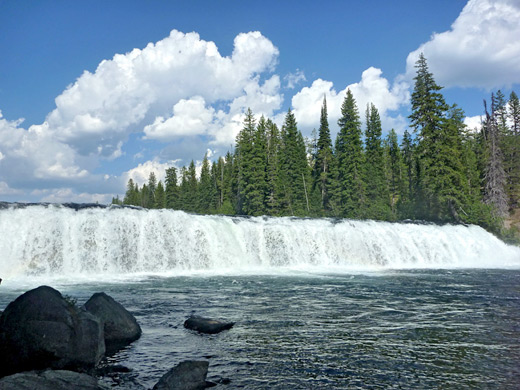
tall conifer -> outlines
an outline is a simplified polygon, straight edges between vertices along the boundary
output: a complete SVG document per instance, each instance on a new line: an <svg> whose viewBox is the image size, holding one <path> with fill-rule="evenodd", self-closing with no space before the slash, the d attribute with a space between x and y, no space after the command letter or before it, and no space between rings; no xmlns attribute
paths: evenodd
<svg viewBox="0 0 520 390"><path fill-rule="evenodd" d="M313 176L314 178L313 187L318 189L321 201L321 209L326 213L330 208L330 195L333 179L332 175L333 169L333 154L331 137L329 128L326 98L324 96L323 103L321 110L320 122Z"/></svg>
<svg viewBox="0 0 520 390"><path fill-rule="evenodd" d="M165 181L166 185L165 189L166 207L173 209L180 209L179 198L179 189L178 184L177 171L175 167L170 167L166 169L166 177Z"/></svg>
<svg viewBox="0 0 520 390"><path fill-rule="evenodd" d="M338 122L340 129L336 139L335 149L336 161L336 187L334 191L334 201L337 205L341 216L349 218L360 218L364 216L366 203L365 184L365 168L363 148L361 136L362 135L361 124L357 107L355 100L350 90L347 90L346 96L341 107L341 116Z"/></svg>
<svg viewBox="0 0 520 390"><path fill-rule="evenodd" d="M391 218L391 210L389 190L385 175L385 170L383 158L383 150L381 142L382 131L379 113L376 107L372 104L367 104L366 115L365 151L367 175L365 179L366 185L367 207L367 212L366 217L376 219L386 220Z"/></svg>

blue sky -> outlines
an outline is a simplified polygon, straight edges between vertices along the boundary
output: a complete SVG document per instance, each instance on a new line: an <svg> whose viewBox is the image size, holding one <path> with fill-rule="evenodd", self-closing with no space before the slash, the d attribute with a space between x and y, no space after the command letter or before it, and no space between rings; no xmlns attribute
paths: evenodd
<svg viewBox="0 0 520 390"><path fill-rule="evenodd" d="M123 194L129 176L141 183L153 169L161 178L167 166L188 164L191 159L200 160L207 151L214 159L231 148L247 106L280 122L288 108L292 107L304 136L318 126L320 105L325 94L329 104L329 120L335 133L340 104L348 87L353 91L362 115L366 102L373 102L381 112L385 133L393 127L400 133L406 128L414 73L413 64L419 52L424 52L438 83L444 86L446 101L461 105L473 127L482 111L482 100L499 88L508 95L512 89L520 93L520 0L360 1L276 1L251 2L223 1L49 1L0 0L0 111L0 201L98 201L106 204L114 194Z"/></svg>

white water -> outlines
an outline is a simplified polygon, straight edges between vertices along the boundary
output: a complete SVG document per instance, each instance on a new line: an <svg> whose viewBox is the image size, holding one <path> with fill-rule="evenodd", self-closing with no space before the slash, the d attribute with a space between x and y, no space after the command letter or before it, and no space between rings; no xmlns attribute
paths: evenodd
<svg viewBox="0 0 520 390"><path fill-rule="evenodd" d="M520 248L507 245L478 226L444 226L345 220L277 218L246 218L215 216L198 216L170 210L140 210L116 208L75 210L56 206L30 206L0 210L0 278L16 280L34 276L55 277L104 277L115 278L141 274L175 275L200 272L221 273L263 272L290 270L315 270L322 272L349 270L368 271L387 269L418 268L520 268Z"/></svg>

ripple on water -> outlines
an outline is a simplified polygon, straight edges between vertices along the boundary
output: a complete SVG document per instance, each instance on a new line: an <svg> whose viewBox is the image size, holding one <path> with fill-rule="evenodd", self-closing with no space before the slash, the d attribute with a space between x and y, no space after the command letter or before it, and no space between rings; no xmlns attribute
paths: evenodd
<svg viewBox="0 0 520 390"><path fill-rule="evenodd" d="M517 389L520 375L520 293L518 286L520 270L407 271L371 275L285 275L146 278L125 283L110 283L66 285L60 288L63 293L76 297L81 305L95 291L105 291L134 313L143 329L143 337L108 360L134 369L133 373L121 373L103 379L106 384L124 389L150 389L169 368L185 359L208 359L210 363L209 379L229 378L232 383L219 388L276 389L413 388L444 389L481 388ZM182 325L187 316L194 314L237 321L232 331L210 336L186 330ZM20 292L1 290L0 310Z"/></svg>

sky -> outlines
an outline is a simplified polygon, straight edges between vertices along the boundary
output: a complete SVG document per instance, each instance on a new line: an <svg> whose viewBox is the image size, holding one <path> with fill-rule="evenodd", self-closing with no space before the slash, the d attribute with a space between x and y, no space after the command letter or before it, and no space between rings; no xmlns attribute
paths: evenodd
<svg viewBox="0 0 520 390"><path fill-rule="evenodd" d="M205 153L213 160L233 149L235 136L241 128L245 110L250 107L257 118L263 114L281 125L287 110L292 108L304 137L319 127L321 103L326 96L332 137L336 136L341 104L348 88L353 92L362 118L367 103L373 102L381 114L384 134L393 128L400 134L407 130L415 62L422 51L448 103L457 103L465 112L469 127L479 126L484 100L499 89L508 96L513 89L520 94L520 0L409 0L295 1L218 1L46 0L0 0L0 200L26 202L110 202L113 196L123 196L128 178L143 184L153 170L161 180L167 167L179 167L202 159Z"/></svg>

